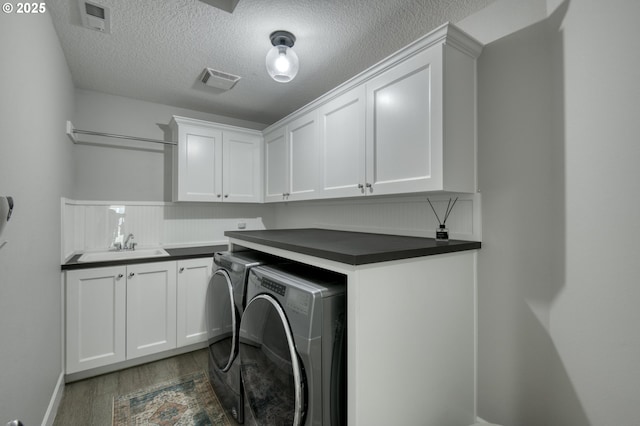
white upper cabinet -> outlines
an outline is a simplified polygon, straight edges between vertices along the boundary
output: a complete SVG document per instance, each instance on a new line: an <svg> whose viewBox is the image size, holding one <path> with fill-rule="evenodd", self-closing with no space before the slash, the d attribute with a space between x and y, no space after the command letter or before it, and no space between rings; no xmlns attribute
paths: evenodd
<svg viewBox="0 0 640 426"><path fill-rule="evenodd" d="M261 202L262 175L262 161L261 152L262 138L258 134L232 131L224 131L223 136L223 168L222 188L223 200L229 202Z"/></svg>
<svg viewBox="0 0 640 426"><path fill-rule="evenodd" d="M284 200L289 187L288 180L288 153L286 139L285 127L281 127L264 134L265 154L265 194L264 198L265 202L278 201Z"/></svg>
<svg viewBox="0 0 640 426"><path fill-rule="evenodd" d="M289 183L283 193L290 193L289 200L297 199L292 194L304 194L303 198L340 197L443 191L472 193L476 191L476 60L482 45L451 24L446 24L367 70L288 117L275 124L274 128L295 128L302 136L298 138L306 142L298 153L286 152L290 168L295 166L305 177ZM310 141L313 130L304 127L316 113L318 124L317 152ZM317 189L312 189L314 167L311 155L315 152L319 156L315 163L319 164ZM288 130L288 149L295 149L296 135ZM277 161L272 157L267 164L268 168ZM296 178L295 168L290 174L290 179Z"/></svg>
<svg viewBox="0 0 640 426"><path fill-rule="evenodd" d="M287 200L299 200L317 198L318 186L318 172L319 168L318 157L318 130L317 113L314 111L291 122L287 127L288 166L289 172L289 187Z"/></svg>
<svg viewBox="0 0 640 426"><path fill-rule="evenodd" d="M318 176L320 165L318 161L318 128L317 111L313 111L290 122L285 126L277 128L265 134L265 162L266 166L265 181L265 201L288 201L318 198Z"/></svg>
<svg viewBox="0 0 640 426"><path fill-rule="evenodd" d="M240 202L260 202L262 185L261 158L262 137L260 132L187 118L174 116L170 124L174 137L178 144L173 153L173 201Z"/></svg>
<svg viewBox="0 0 640 426"><path fill-rule="evenodd" d="M325 197L333 197L356 196L363 194L366 181L365 154L365 116L366 108L365 87L361 85L343 94L319 108L318 112L320 133L319 157L320 165L320 196Z"/></svg>
<svg viewBox="0 0 640 426"><path fill-rule="evenodd" d="M171 122L175 140L179 143L173 157L173 201L217 201L217 195L221 195L222 189L222 132L218 128L175 117Z"/></svg>
<svg viewBox="0 0 640 426"><path fill-rule="evenodd" d="M447 44L440 43L417 53L366 83L367 93L366 147L367 155L367 194L391 194L429 191L476 192L476 111L475 58Z"/></svg>
<svg viewBox="0 0 640 426"><path fill-rule="evenodd" d="M441 130L438 125L439 118L442 114L439 106L442 104L441 75L441 58L437 46L400 63L388 71L383 73L366 84L367 106L366 147L367 159L366 187L365 194L387 194L413 192L442 189L441 169Z"/></svg>

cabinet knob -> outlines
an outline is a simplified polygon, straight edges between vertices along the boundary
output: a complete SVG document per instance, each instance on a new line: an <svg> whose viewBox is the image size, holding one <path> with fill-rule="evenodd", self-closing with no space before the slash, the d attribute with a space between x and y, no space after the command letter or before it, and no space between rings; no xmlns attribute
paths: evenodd
<svg viewBox="0 0 640 426"><path fill-rule="evenodd" d="M182 273L183 272L185 268L184 267L180 267L182 268L179 268L179 273Z"/></svg>
<svg viewBox="0 0 640 426"><path fill-rule="evenodd" d="M230 195L226 194L225 193L224 198L228 198L229 196Z"/></svg>
<svg viewBox="0 0 640 426"><path fill-rule="evenodd" d="M221 194L217 194L217 198L221 198Z"/></svg>
<svg viewBox="0 0 640 426"><path fill-rule="evenodd" d="M128 275L129 278L133 277L135 274L134 272L130 272Z"/></svg>
<svg viewBox="0 0 640 426"><path fill-rule="evenodd" d="M364 189L364 185L360 183L357 185L358 189L362 189L360 190Z"/></svg>
<svg viewBox="0 0 640 426"><path fill-rule="evenodd" d="M123 278L124 275L122 274L118 274L117 277L117 279L119 279Z"/></svg>
<svg viewBox="0 0 640 426"><path fill-rule="evenodd" d="M368 188L370 192L373 192L373 188L371 183L366 183L366 188Z"/></svg>

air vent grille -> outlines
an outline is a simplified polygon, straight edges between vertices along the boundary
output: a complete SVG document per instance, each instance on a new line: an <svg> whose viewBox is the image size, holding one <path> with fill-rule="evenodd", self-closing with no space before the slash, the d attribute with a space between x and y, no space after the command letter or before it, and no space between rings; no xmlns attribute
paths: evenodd
<svg viewBox="0 0 640 426"><path fill-rule="evenodd" d="M105 9L89 3L85 3L85 10L87 14L100 19L105 19Z"/></svg>
<svg viewBox="0 0 640 426"><path fill-rule="evenodd" d="M205 68L202 74L201 80L204 84L208 86L213 87L224 90L228 90L232 88L242 77L220 71L210 68Z"/></svg>
<svg viewBox="0 0 640 426"><path fill-rule="evenodd" d="M109 8L88 0L78 0L82 25L87 28L96 31L107 33L111 33L111 14Z"/></svg>

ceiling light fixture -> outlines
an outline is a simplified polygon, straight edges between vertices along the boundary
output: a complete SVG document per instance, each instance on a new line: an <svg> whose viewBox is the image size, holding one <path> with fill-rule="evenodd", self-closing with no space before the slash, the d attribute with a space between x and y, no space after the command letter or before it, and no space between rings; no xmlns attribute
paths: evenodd
<svg viewBox="0 0 640 426"><path fill-rule="evenodd" d="M291 49L295 43L296 39L292 33L285 31L275 31L270 35L270 39L273 46L266 55L266 66L269 74L276 82L285 83L289 82L295 78L299 68L299 63L297 54Z"/></svg>

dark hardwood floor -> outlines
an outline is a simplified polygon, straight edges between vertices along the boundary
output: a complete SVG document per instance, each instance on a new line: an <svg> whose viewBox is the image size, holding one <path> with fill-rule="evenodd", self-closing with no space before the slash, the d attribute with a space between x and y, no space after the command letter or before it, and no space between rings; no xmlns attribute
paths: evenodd
<svg viewBox="0 0 640 426"><path fill-rule="evenodd" d="M130 393L143 388L199 371L207 372L207 354L206 349L197 351L103 375L67 384L65 388L63 397L53 426L108 426L112 424L113 404L114 397Z"/></svg>

